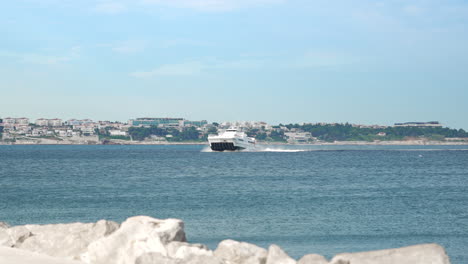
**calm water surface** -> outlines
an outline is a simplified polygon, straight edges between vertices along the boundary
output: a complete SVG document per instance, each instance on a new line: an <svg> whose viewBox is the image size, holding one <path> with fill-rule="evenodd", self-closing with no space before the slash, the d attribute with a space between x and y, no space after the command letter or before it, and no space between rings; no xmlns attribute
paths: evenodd
<svg viewBox="0 0 468 264"><path fill-rule="evenodd" d="M330 257L337 253L380 249L405 246L413 244L435 242L445 246L453 264L468 264L468 147L403 147L399 146L377 147L332 146L328 147L301 147L289 148L312 150L297 152L275 152L272 146L265 152L239 153L213 153L201 151L204 146L0 146L0 220L14 225L30 223L90 222L104 218L119 221L135 215L148 215L159 218L179 218L184 220L189 241L203 243L214 249L219 241L229 238L250 242L265 247L273 243L280 245L292 256L298 258L307 253L317 253Z"/></svg>

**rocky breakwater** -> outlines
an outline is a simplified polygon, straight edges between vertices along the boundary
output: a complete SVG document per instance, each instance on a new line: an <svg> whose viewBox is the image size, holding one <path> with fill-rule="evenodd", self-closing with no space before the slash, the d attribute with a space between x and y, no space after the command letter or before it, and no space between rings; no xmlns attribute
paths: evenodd
<svg viewBox="0 0 468 264"><path fill-rule="evenodd" d="M95 223L80 223L45 225L28 225L11 227L4 223L0 223L0 264L7 264L183 264L450 264L449 258L442 247L436 244L427 244L411 246L403 248L355 253L345 253L337 255L329 260L320 255L312 254L307 255L298 260L293 259L277 245L271 245L267 250L252 244L230 240L223 240L214 251L201 244L191 244L186 241L183 221L176 219L161 220L145 216L130 217L121 224L115 222L102 220Z"/></svg>

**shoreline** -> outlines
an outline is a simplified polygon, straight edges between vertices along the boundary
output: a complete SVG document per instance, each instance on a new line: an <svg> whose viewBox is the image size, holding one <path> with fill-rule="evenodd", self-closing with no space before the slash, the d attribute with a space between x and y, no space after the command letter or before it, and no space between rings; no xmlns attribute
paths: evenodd
<svg viewBox="0 0 468 264"><path fill-rule="evenodd" d="M343 141L327 142L305 143L293 144L295 143L269 142L259 142L258 145L265 146L457 146L468 145L468 141L457 142L414 140L407 141L376 141L372 142L360 141ZM201 146L205 145L208 146L208 142L153 142L137 141L104 143L100 142L64 142L60 141L52 142L51 141L43 142L39 141L35 142L27 141L29 142L0 142L0 146L32 145L104 145L112 146L119 145L144 145L148 146L153 145L167 146L176 145L197 145Z"/></svg>

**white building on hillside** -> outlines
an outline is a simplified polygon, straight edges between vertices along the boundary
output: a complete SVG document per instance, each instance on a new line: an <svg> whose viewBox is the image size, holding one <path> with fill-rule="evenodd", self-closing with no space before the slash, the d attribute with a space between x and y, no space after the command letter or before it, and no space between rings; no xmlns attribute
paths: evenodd
<svg viewBox="0 0 468 264"><path fill-rule="evenodd" d="M48 126L48 119L40 118L36 120L35 123L38 126Z"/></svg>
<svg viewBox="0 0 468 264"><path fill-rule="evenodd" d="M442 127L442 123L441 125L438 121L432 121L428 122L412 122L400 123L396 123L395 122L394 127Z"/></svg>
<svg viewBox="0 0 468 264"><path fill-rule="evenodd" d="M29 119L24 117L20 118L16 118L6 117L8 118L4 118L3 121L4 124L19 125L28 125L29 123Z"/></svg>
<svg viewBox="0 0 468 264"><path fill-rule="evenodd" d="M62 120L57 118L53 119L38 118L35 122L36 125L41 126L48 126L55 127L62 126L63 124Z"/></svg>
<svg viewBox="0 0 468 264"><path fill-rule="evenodd" d="M117 130L109 130L109 134L112 136L126 136L129 134L125 131Z"/></svg>
<svg viewBox="0 0 468 264"><path fill-rule="evenodd" d="M88 119L76 120L78 119L72 119L65 121L65 125L73 126L77 126L89 124L92 124L93 122L92 120Z"/></svg>
<svg viewBox="0 0 468 264"><path fill-rule="evenodd" d="M306 143L313 138L310 132L286 132L284 135L286 136L289 143Z"/></svg>
<svg viewBox="0 0 468 264"><path fill-rule="evenodd" d="M49 119L48 121L48 125L53 127L62 126L63 124L62 120L57 118L53 119Z"/></svg>

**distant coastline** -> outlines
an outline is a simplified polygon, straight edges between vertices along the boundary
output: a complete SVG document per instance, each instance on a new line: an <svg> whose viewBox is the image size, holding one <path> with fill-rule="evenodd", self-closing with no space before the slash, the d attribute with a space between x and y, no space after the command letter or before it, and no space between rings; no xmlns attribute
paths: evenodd
<svg viewBox="0 0 468 264"><path fill-rule="evenodd" d="M141 118L131 119L127 123L104 121L93 121L89 119L78 120L72 119L64 121L60 119L38 119L32 124L28 118L7 118L0 119L0 145L7 145L206 145L209 136L222 133L233 126L245 133L248 137L255 138L258 144L269 145L468 145L468 132L462 129L456 129L445 127L437 121L396 123L392 126L354 124L346 123L312 123L271 125L262 121L240 122L209 123L205 120L199 121L191 121L180 118Z"/></svg>
<svg viewBox="0 0 468 264"><path fill-rule="evenodd" d="M304 143L296 144L298 143L275 142L258 142L258 145L265 146L335 146L341 145L345 146L363 146L367 145L372 146L389 146L393 145L395 146L402 145L400 146L423 145L444 145L448 146L453 145L468 145L468 141L441 141L419 140L406 140L402 141L375 141L371 142L363 141L346 141L324 142ZM65 141L39 140L34 142L28 141L4 142L0 141L0 145L159 145L163 146L178 145L198 145L202 146L204 145L208 146L208 142L169 142L147 141L123 141L99 142L92 141L90 142L75 142Z"/></svg>

